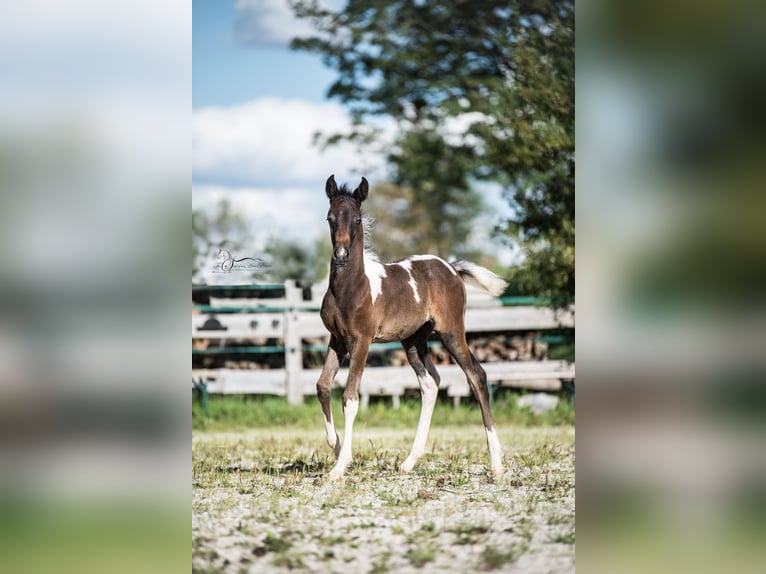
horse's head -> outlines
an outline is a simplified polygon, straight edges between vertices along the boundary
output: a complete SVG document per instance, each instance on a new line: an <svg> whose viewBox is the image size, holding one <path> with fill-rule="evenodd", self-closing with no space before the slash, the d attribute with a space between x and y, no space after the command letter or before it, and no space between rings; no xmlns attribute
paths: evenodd
<svg viewBox="0 0 766 574"><path fill-rule="evenodd" d="M345 185L338 188L332 174L326 182L326 193L331 202L327 217L330 228L333 250L332 261L339 266L343 266L347 264L352 247L357 241L363 244L364 240L361 207L362 202L368 197L368 181L363 177L358 187L351 193Z"/></svg>

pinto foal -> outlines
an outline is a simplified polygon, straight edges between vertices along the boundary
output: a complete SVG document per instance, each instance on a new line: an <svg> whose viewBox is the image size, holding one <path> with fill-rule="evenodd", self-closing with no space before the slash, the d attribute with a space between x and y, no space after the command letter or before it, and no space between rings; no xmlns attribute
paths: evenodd
<svg viewBox="0 0 766 574"><path fill-rule="evenodd" d="M483 267L464 261L450 264L433 255L415 255L390 264L382 264L365 250L361 205L368 195L368 181L363 177L359 186L351 193L346 186L337 187L333 175L326 181L326 193L330 201L328 216L333 249L328 290L323 299L321 317L330 334L327 356L317 386L317 393L324 415L328 443L338 460L328 477L333 480L341 479L352 458L352 434L359 403L358 393L371 342L401 341L419 382L422 398L422 408L412 450L401 466L402 472L410 472L424 453L433 410L437 397L440 378L427 352L427 340L434 331L438 333L445 347L465 373L469 384L480 406L487 438L491 473L497 477L503 473L501 447L495 431L490 405L485 371L471 353L466 342L464 319L466 303L464 279L497 296L506 288L506 282ZM343 395L345 426L342 447L335 429L330 405L331 387L341 363L348 353L350 357L348 380Z"/></svg>

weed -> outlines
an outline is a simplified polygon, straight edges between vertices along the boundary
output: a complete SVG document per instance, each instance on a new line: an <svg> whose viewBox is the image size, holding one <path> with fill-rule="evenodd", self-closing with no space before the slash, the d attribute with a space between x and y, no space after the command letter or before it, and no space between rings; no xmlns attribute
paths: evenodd
<svg viewBox="0 0 766 574"><path fill-rule="evenodd" d="M264 540L263 545L267 552L283 553L288 551L292 546L292 542L284 537L279 537L275 535L270 531L268 531Z"/></svg>
<svg viewBox="0 0 766 574"><path fill-rule="evenodd" d="M527 551L528 547L526 544L512 544L510 547L502 550L492 545L487 545L484 549L481 556L482 560L481 566L483 570L493 570L507 564L513 563Z"/></svg>
<svg viewBox="0 0 766 574"><path fill-rule="evenodd" d="M554 543L570 544L570 545L575 543L575 533L576 532L572 531L567 533L558 535L549 540Z"/></svg>
<svg viewBox="0 0 766 574"><path fill-rule="evenodd" d="M409 548L406 554L406 558L417 568L421 568L435 559L436 549L432 544L422 544Z"/></svg>
<svg viewBox="0 0 766 574"><path fill-rule="evenodd" d="M370 574L384 574L389 573L391 569L389 565L389 561L391 556L390 552L384 552L373 561L371 571L370 569Z"/></svg>
<svg viewBox="0 0 766 574"><path fill-rule="evenodd" d="M285 567L291 570L298 569L304 569L306 566L301 555L297 555L279 554L272 559L272 564L279 567Z"/></svg>
<svg viewBox="0 0 766 574"><path fill-rule="evenodd" d="M471 525L469 524L462 524L448 531L450 531L457 535L456 545L477 544L490 529L488 525L482 524Z"/></svg>

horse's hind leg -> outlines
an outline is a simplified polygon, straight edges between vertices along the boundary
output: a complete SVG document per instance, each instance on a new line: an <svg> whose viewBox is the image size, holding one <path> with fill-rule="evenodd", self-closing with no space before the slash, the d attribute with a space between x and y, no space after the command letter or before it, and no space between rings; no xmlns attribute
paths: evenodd
<svg viewBox="0 0 766 574"><path fill-rule="evenodd" d="M339 369L341 362L345 356L346 350L342 342L332 336L329 343L327 354L323 368L316 386L318 398L323 411L328 445L332 448L337 460L341 447L339 438L335 429L331 408L331 390L334 379Z"/></svg>
<svg viewBox="0 0 766 574"><path fill-rule="evenodd" d="M401 466L402 472L411 472L415 464L424 455L432 415L438 394L439 376L427 351L427 340L433 328L429 323L414 335L402 342L407 354L408 359L417 376L421 392L422 400L421 412L414 441L411 452Z"/></svg>
<svg viewBox="0 0 766 574"><path fill-rule="evenodd" d="M450 332L440 332L442 341L449 352L455 359L466 375L470 387L480 406L486 433L490 462L490 471L495 476L501 475L504 471L502 465L502 450L495 429L489 399L486 372L470 351L467 344L463 330Z"/></svg>

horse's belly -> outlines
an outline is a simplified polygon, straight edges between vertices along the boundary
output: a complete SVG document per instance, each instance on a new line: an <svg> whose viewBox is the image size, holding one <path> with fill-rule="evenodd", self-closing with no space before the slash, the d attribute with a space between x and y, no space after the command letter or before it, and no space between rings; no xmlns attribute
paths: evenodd
<svg viewBox="0 0 766 574"><path fill-rule="evenodd" d="M407 324L386 324L380 325L373 339L373 342L394 342L403 340L411 336L428 321L422 321L422 322Z"/></svg>

